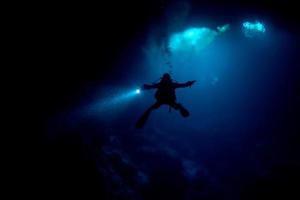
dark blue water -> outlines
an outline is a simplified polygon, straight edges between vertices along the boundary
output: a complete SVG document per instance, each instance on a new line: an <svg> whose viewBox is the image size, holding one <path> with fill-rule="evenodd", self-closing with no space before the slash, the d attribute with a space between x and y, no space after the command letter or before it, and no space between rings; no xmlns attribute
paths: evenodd
<svg viewBox="0 0 300 200"><path fill-rule="evenodd" d="M155 31L146 31L141 40L132 43L113 65L115 71L101 81L91 81L81 89L80 98L72 101L72 106L62 109L50 118L44 128L48 143L51 148L50 158L46 161L51 167L49 179L58 179L57 188L63 189L64 184L72 186L70 190L82 190L101 199L188 199L257 199L289 194L295 191L296 186L291 183L299 179L299 146L297 134L299 119L297 104L299 100L299 93L296 74L299 70L296 60L296 36L270 22L266 22L266 33L260 37L246 38L241 30L240 21L232 21L229 30L223 34L218 35L210 44L196 53L189 49L179 53L173 53L167 58L172 64L172 78L179 82L198 80L192 87L177 90L177 100L190 111L190 117L183 119L175 109L170 111L166 105L153 112L143 129L135 129L135 122L145 110L155 102L154 91L142 91L139 95L133 92L143 84L155 82L170 69L165 63L161 50L160 34ZM188 28L192 26L215 28L213 20L197 22L197 16L182 26ZM163 28L158 25L154 29Z"/></svg>

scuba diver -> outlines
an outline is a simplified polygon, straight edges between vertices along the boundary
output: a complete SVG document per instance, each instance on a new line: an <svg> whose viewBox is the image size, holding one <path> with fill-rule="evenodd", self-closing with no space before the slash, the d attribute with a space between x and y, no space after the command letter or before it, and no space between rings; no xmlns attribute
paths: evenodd
<svg viewBox="0 0 300 200"><path fill-rule="evenodd" d="M173 108L180 111L181 115L184 117L188 117L189 113L181 104L176 102L176 98L175 89L180 88L190 87L197 81L189 81L185 83L177 83L172 81L170 74L166 73L165 73L161 79L159 83L153 84L152 85L146 84L143 85L142 89L148 90L151 89L157 89L156 93L155 94L156 101L153 105L149 107L139 119L136 124L136 128L142 128L147 120L152 110L159 108L162 105L166 105L170 106L170 109Z"/></svg>

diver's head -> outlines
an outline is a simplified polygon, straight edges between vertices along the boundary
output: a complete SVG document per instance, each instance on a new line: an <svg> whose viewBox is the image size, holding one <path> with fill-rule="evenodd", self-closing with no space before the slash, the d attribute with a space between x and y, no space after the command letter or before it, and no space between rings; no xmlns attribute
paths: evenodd
<svg viewBox="0 0 300 200"><path fill-rule="evenodd" d="M169 73L167 73L163 74L163 78L162 76L161 82L171 82L172 81L171 77Z"/></svg>

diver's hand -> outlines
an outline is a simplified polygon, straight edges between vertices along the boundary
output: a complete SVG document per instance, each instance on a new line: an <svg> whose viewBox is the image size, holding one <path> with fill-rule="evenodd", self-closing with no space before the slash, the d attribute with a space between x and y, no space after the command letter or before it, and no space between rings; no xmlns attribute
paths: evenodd
<svg viewBox="0 0 300 200"><path fill-rule="evenodd" d="M197 81L194 80L192 81L188 81L188 85L191 86Z"/></svg>

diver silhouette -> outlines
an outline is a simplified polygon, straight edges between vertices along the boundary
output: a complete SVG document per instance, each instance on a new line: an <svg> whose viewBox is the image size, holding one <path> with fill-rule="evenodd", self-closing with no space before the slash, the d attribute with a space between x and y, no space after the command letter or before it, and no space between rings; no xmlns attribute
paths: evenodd
<svg viewBox="0 0 300 200"><path fill-rule="evenodd" d="M196 81L189 81L185 83L177 83L172 81L170 74L166 73L165 73L161 79L162 80L158 83L150 85L148 84L144 84L142 88L143 89L147 90L152 89L157 89L156 93L155 94L156 102L147 109L144 113L138 120L136 124L136 128L142 128L146 122L152 110L159 108L162 105L167 105L176 110L179 110L182 116L188 118L189 114L188 110L184 108L181 104L176 102L176 98L175 89L179 88L183 88L192 86Z"/></svg>

